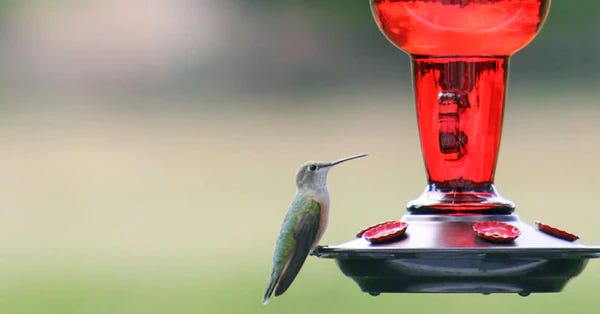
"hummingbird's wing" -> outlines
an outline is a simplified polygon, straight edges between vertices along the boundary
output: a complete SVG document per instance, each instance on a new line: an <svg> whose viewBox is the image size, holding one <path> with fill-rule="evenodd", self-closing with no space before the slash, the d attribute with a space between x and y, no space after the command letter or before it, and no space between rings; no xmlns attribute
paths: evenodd
<svg viewBox="0 0 600 314"><path fill-rule="evenodd" d="M284 293L288 288L299 272L302 266L305 261L318 232L320 216L310 212L308 212L303 214L300 219L300 223L294 231L294 237L296 241L296 247L287 265L282 274L275 290L275 296L278 296ZM312 201L317 204L315 206L320 206L318 202Z"/></svg>
<svg viewBox="0 0 600 314"><path fill-rule="evenodd" d="M321 205L319 202L310 197L300 196L295 199L291 206L291 209L285 219L276 245L270 281L264 296L263 302L266 303L274 291L276 297L285 292L297 275L306 258L317 235L320 223Z"/></svg>

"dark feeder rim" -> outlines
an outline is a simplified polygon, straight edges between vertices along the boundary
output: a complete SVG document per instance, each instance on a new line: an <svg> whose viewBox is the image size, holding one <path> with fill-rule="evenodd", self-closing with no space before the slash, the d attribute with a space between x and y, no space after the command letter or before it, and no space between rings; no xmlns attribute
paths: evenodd
<svg viewBox="0 0 600 314"><path fill-rule="evenodd" d="M410 223L406 234L394 242L379 244L371 244L362 237L341 244L316 247L311 254L317 257L335 259L342 272L353 279L363 291L373 295L384 293L516 293L524 296L534 292L561 292L568 281L582 272L589 259L600 257L600 246L589 246L560 239L547 234L521 221L517 215L464 215L460 216L440 215L406 214L401 220ZM492 243L478 238L471 227L477 221L502 221L518 227L522 233L513 243Z"/></svg>

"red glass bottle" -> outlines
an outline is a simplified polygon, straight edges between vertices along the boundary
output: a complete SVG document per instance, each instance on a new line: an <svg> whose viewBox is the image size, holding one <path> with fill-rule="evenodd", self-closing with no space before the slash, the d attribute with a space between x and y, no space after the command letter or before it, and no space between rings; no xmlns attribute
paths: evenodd
<svg viewBox="0 0 600 314"><path fill-rule="evenodd" d="M514 204L500 196L494 186L494 174L500 141L509 57L530 42L540 30L549 10L550 0L370 0L375 19L381 30L391 42L411 56L420 139L429 182L423 194L408 204L409 211L416 213L511 213L514 209Z"/></svg>

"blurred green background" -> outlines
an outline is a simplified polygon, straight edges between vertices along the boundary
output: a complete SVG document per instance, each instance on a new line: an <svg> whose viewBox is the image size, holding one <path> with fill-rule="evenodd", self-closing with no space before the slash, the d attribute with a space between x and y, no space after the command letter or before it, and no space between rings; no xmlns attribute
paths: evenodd
<svg viewBox="0 0 600 314"><path fill-rule="evenodd" d="M370 297L339 272L334 262L310 257L289 292L264 307L261 303L279 227L293 193L296 166L307 159L329 160L366 151L370 157L335 169L328 177L332 202L330 223L322 244L345 242L365 225L402 216L406 202L420 193L425 183L411 89L408 57L385 40L372 20L367 1L207 1L202 0L4 1L0 4L0 313L424 313L428 312L463 313L535 313L594 312L600 280L600 262L595 261L560 294L537 294L524 298L513 295L444 295L392 294ZM600 110L597 96L600 85L600 5L594 0L556 1L543 31L527 48L513 56L502 145L495 179L501 193L517 203L517 213L528 223L538 219L578 233L585 244L600 244L598 194L600 183Z"/></svg>

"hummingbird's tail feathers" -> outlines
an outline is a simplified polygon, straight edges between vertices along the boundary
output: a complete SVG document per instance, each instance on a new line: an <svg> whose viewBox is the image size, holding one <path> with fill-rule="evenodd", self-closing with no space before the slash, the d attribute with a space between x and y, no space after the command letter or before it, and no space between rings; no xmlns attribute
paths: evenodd
<svg viewBox="0 0 600 314"><path fill-rule="evenodd" d="M263 299L263 304L267 305L266 304L268 303L269 299L273 293L274 290L277 283L277 280L275 280L271 279L268 285L265 293Z"/></svg>
<svg viewBox="0 0 600 314"><path fill-rule="evenodd" d="M274 291L278 285L280 281L282 275L286 268L289 263L289 259L288 262L281 268L276 267L274 263L267 288L263 297L263 304L267 304Z"/></svg>
<svg viewBox="0 0 600 314"><path fill-rule="evenodd" d="M308 255L308 251L296 251L290 263L283 273L275 289L274 294L275 296L279 296L285 292L289 287L293 281L295 279Z"/></svg>
<svg viewBox="0 0 600 314"><path fill-rule="evenodd" d="M284 269L275 289L275 296L279 296L285 292L291 284L299 272L305 261L311 249L318 231L319 225L319 216L312 213L307 213L302 216L299 224L297 230L294 230L294 236L296 243L296 247L289 261Z"/></svg>

